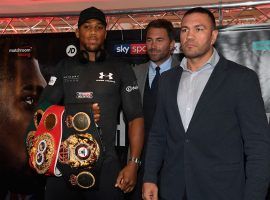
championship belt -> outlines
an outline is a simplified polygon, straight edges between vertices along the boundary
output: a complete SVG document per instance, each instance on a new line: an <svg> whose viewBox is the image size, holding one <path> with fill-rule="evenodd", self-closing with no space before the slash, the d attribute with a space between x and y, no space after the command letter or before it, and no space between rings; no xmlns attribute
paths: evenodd
<svg viewBox="0 0 270 200"><path fill-rule="evenodd" d="M29 146L30 164L37 172L42 174L59 176L58 170L66 181L67 180L72 186L85 189L92 188L97 188L99 180L100 171L103 160L104 152L105 151L102 143L101 136L96 124L95 124L90 104L69 104L64 107L62 106L50 106L42 115L41 121L37 122L38 127L36 132L30 132L28 135L28 140L32 141ZM53 120L51 116L55 116L56 122L55 124L48 122ZM43 151L43 146L46 146L47 151ZM50 172L54 165L54 173ZM42 157L47 162L42 162ZM36 117L38 120L40 117ZM41 112L37 113L40 115Z"/></svg>
<svg viewBox="0 0 270 200"><path fill-rule="evenodd" d="M37 129L36 131L31 131L28 135L27 139L29 158L29 162L30 166L34 169L40 174L60 176L61 175L59 171L56 167L58 156L58 154L61 142L62 134L62 118L64 111L64 106L58 106L54 105L49 107L48 107L44 113L40 110L37 111L34 116L34 122Z"/></svg>

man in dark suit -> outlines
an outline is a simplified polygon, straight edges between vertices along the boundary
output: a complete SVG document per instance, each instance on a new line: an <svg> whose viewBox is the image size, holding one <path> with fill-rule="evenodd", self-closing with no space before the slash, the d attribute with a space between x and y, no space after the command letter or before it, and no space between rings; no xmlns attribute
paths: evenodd
<svg viewBox="0 0 270 200"><path fill-rule="evenodd" d="M164 73L160 80L156 111L147 144L143 192L144 200L154 200L158 199L175 200L264 200L269 180L270 166L270 144L264 105L261 95L259 81L254 71L230 61L219 55L213 46L219 33L216 29L214 16L209 10L202 8L194 8L186 12L182 20L180 40L182 50L185 56L179 67L174 68ZM159 169L161 172L158 180Z"/></svg>
<svg viewBox="0 0 270 200"><path fill-rule="evenodd" d="M155 110L156 102L157 86L154 85L159 81L155 79L157 79L159 75L171 68L179 65L179 61L172 56L175 44L175 37L174 28L171 22L167 20L163 19L158 19L150 22L146 28L146 39L147 53L150 60L146 63L141 64L134 67L134 71L136 76L143 104L143 108L145 127L145 141L147 141L148 135L152 122ZM128 195L128 199L132 200L136 200L141 199L142 182L144 159L144 150L141 157L142 162L142 166L139 171L138 179L137 184L135 190ZM156 69L159 66L159 73L158 75Z"/></svg>

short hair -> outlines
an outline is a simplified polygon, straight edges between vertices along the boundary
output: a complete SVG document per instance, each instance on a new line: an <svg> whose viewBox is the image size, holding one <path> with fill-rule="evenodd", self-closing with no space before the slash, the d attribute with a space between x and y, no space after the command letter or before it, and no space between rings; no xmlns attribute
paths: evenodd
<svg viewBox="0 0 270 200"><path fill-rule="evenodd" d="M36 49L30 43L17 41L13 39L9 40L9 39L1 41L0 58L0 81L5 80L14 80L16 76L16 72L15 63L19 60L31 60L35 58L36 58Z"/></svg>
<svg viewBox="0 0 270 200"><path fill-rule="evenodd" d="M149 23L146 28L146 33L147 33L149 29L154 28L161 28L165 29L167 33L169 38L171 39L169 40L175 40L175 33L174 28L171 22L165 19L156 19L158 20L154 20Z"/></svg>
<svg viewBox="0 0 270 200"><path fill-rule="evenodd" d="M215 17L214 17L213 13L209 10L205 8L200 7L197 7L190 9L184 14L183 18L187 16L188 15L195 13L199 13L208 15L209 19L210 18L214 31L217 28L216 25Z"/></svg>

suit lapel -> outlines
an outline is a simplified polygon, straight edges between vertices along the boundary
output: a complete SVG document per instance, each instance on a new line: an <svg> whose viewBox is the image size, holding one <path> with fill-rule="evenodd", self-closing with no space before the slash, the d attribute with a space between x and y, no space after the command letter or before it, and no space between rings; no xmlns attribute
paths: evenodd
<svg viewBox="0 0 270 200"><path fill-rule="evenodd" d="M177 96L179 84L183 69L179 66L178 66L174 68L175 72L176 73L172 73L172 78L171 76L170 83L171 85L169 87L170 94L167 96L171 96L172 97L169 103L170 104L173 106L173 111L175 111L175 115L177 123L178 122L180 122L180 127L182 131L181 132L185 133L184 127L182 121L178 106L177 100Z"/></svg>
<svg viewBox="0 0 270 200"><path fill-rule="evenodd" d="M220 59L218 63L214 69L201 95L197 104L188 128L187 133L191 129L201 113L208 108L208 107L211 103L212 98L213 100L214 95L226 76L227 76L226 71L226 60L222 57L220 57Z"/></svg>
<svg viewBox="0 0 270 200"><path fill-rule="evenodd" d="M140 93L141 91L141 98L143 103L143 99L144 93L145 85L147 77L148 70L149 66L150 63L148 62L144 64L143 65L143 66L139 68L140 72L139 70L137 77L139 76L141 78L137 79L139 80L138 82L139 88L141 89Z"/></svg>

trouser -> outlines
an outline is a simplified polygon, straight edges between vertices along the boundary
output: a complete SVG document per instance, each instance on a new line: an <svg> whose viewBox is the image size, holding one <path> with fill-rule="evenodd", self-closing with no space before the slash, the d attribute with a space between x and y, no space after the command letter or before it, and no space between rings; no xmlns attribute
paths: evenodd
<svg viewBox="0 0 270 200"><path fill-rule="evenodd" d="M46 185L45 196L45 200L57 200L61 199L70 200L123 200L123 192L118 188L114 187L118 174L120 170L120 165L118 161L112 160L108 162L104 161L101 172L100 176L99 187L97 190L89 189L82 189L74 188L62 177L48 177Z"/></svg>

